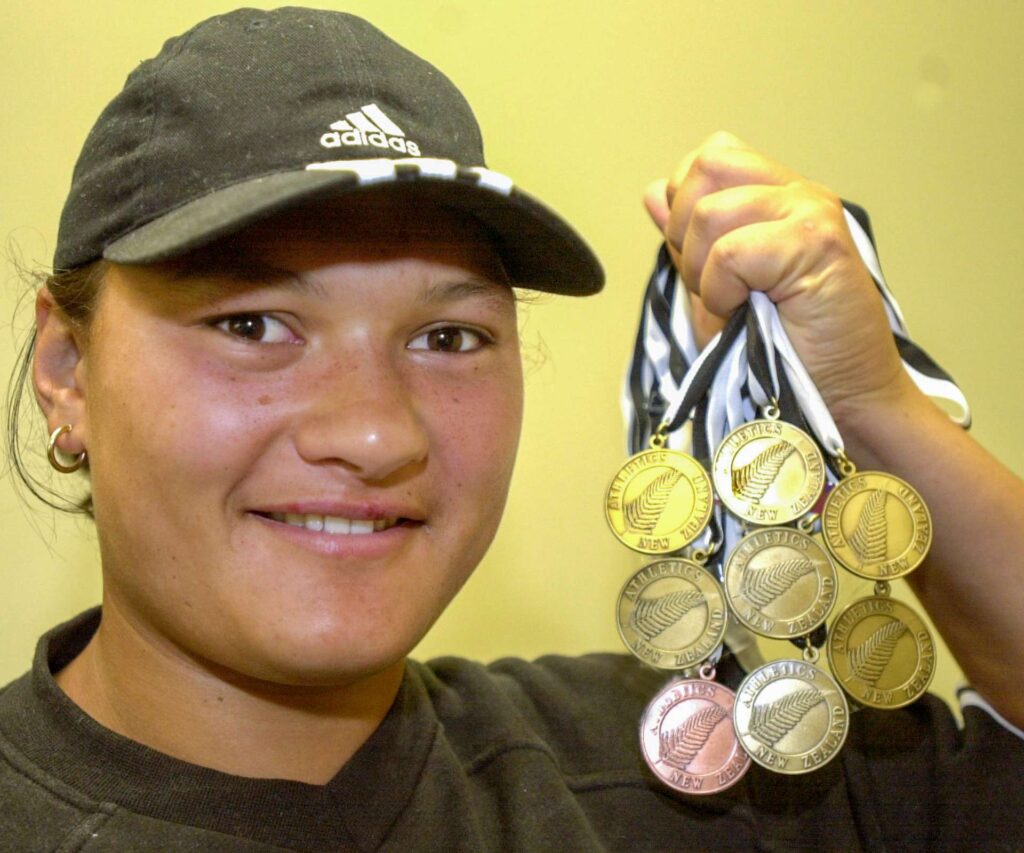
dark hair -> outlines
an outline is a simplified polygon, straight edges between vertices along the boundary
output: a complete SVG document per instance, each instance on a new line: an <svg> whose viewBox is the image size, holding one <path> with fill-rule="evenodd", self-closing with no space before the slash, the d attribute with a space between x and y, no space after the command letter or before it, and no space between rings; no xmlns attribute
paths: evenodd
<svg viewBox="0 0 1024 853"><path fill-rule="evenodd" d="M91 493L87 492L76 498L70 498L32 470L27 461L23 445L30 442L37 447L44 447L45 436L39 434L37 413L26 409L34 409L34 398L31 392L32 368L37 332L34 326L21 346L15 361L5 401L7 449L15 484L49 506L61 511L93 517ZM47 287L57 307L74 326L87 333L93 317L97 299L108 265L106 261L99 260L74 269L45 274L21 269L22 277L32 285L32 294L38 287Z"/></svg>

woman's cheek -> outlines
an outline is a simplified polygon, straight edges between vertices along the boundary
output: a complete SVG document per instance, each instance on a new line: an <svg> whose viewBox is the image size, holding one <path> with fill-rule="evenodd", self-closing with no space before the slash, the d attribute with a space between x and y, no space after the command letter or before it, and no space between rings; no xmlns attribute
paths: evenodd
<svg viewBox="0 0 1024 853"><path fill-rule="evenodd" d="M435 420L433 445L435 453L442 454L453 489L479 492L478 507L490 507L495 525L504 505L505 495L514 465L522 419L522 386L519 371L508 371L494 381L468 382L448 391L446 403Z"/></svg>
<svg viewBox="0 0 1024 853"><path fill-rule="evenodd" d="M251 457L272 425L275 415L275 406L259 405L259 399L283 401L278 384L265 375L254 377L205 358L185 355L175 359L135 361L132 369L119 371L119 379L105 384L111 392L103 395L95 415L100 435L113 439L107 443L121 457L134 457L133 462L154 475L159 471L162 479L201 476L206 472L221 472L239 458Z"/></svg>

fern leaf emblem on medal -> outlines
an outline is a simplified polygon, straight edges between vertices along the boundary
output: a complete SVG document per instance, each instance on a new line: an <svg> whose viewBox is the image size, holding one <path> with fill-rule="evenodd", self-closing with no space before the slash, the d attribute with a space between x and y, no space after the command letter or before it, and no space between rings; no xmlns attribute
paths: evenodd
<svg viewBox="0 0 1024 853"><path fill-rule="evenodd" d="M831 670L845 691L859 704L882 709L899 708L911 703L925 692L934 675L936 651L933 638L921 617L907 604L889 597L876 595L856 601L846 607L834 621L827 642L827 652Z"/></svg>
<svg viewBox="0 0 1024 853"><path fill-rule="evenodd" d="M731 432L722 442L715 454L713 469L713 480L717 494L732 513L750 523L768 526L784 524L798 519L810 510L820 497L825 481L825 464L817 444L799 428L779 420L761 419L744 424Z"/></svg>
<svg viewBox="0 0 1024 853"><path fill-rule="evenodd" d="M758 741L767 746L773 748L796 728L807 714L824 700L823 695L814 687L785 694L777 700L756 705L752 711L749 730L751 735Z"/></svg>
<svg viewBox="0 0 1024 853"><path fill-rule="evenodd" d="M839 751L845 741L849 724L849 708L841 689L827 673L807 661L781 660L763 665L748 675L737 692L734 713L735 731L744 748L755 762L770 770L785 774L798 774L814 771L832 759Z"/></svg>
<svg viewBox="0 0 1024 853"><path fill-rule="evenodd" d="M732 612L738 621L751 630L766 637L785 639L806 635L824 622L835 604L838 584L836 570L827 552L812 537L792 528L767 528L756 530L743 538L729 555L724 572L725 593Z"/></svg>
<svg viewBox="0 0 1024 853"><path fill-rule="evenodd" d="M669 766L682 771L688 770L702 748L707 742L717 725L729 717L728 712L719 705L710 705L694 714L683 724L673 729L659 729L659 760Z"/></svg>
<svg viewBox="0 0 1024 853"><path fill-rule="evenodd" d="M930 546L932 535L931 518L923 499L911 486L899 478L882 472L869 471L855 474L841 481L828 496L822 514L822 527L825 544L837 562L858 576L880 581L886 581L901 577L914 570L923 560Z"/></svg>
<svg viewBox="0 0 1024 853"><path fill-rule="evenodd" d="M735 698L731 690L711 680L701 678L681 680L669 684L651 701L641 720L640 733L642 753L649 767L663 782L678 791L693 794L713 794L731 786L741 778L750 766L750 758L738 742L731 721Z"/></svg>
<svg viewBox="0 0 1024 853"><path fill-rule="evenodd" d="M689 455L671 450L656 448L635 454L622 466L609 487L605 502L606 520L614 535L627 547L645 554L668 554L678 551L695 540L710 520L713 500L710 479L700 464Z"/></svg>
<svg viewBox="0 0 1024 853"><path fill-rule="evenodd" d="M697 665L711 654L723 640L727 619L724 591L712 574L694 561L674 558L656 562L643 567L628 580L621 590L617 605L617 627L623 642L637 658L653 666L664 669L683 669Z"/></svg>

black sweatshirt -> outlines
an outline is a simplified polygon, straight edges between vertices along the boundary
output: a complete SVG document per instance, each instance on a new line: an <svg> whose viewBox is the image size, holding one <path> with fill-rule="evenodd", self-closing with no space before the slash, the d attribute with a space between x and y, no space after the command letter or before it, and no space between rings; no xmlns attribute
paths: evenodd
<svg viewBox="0 0 1024 853"><path fill-rule="evenodd" d="M964 707L965 728L960 731L945 704L930 696L901 711L858 711L840 757L808 776L780 776L755 766L735 788L706 797L677 795L662 787L646 769L638 748L638 722L643 709L667 678L626 656L546 657L534 663L508 659L486 666L452 658L409 664L398 698L380 727L334 779L324 786L236 777L171 758L106 730L82 712L58 689L51 676L81 650L99 623L96 609L48 633L40 642L32 671L0 691L0 851L260 851L280 848L317 851L489 851L822 850L1024 850L1024 741L980 707ZM727 682L741 676L734 664L718 667Z"/></svg>

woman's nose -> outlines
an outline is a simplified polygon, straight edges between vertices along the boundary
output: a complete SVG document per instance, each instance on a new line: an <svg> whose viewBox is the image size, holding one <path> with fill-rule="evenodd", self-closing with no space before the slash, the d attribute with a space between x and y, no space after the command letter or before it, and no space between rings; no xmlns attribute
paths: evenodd
<svg viewBox="0 0 1024 853"><path fill-rule="evenodd" d="M392 366L366 359L341 364L311 381L310 395L295 433L296 450L304 460L312 464L332 464L344 467L363 480L380 481L426 458L428 451L428 435L414 392Z"/></svg>

